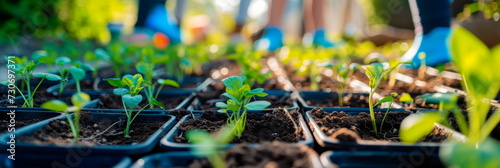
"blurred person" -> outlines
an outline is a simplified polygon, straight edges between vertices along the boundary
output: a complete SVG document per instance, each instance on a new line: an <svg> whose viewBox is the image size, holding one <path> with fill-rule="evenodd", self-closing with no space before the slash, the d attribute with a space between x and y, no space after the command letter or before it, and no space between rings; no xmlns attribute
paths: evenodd
<svg viewBox="0 0 500 168"><path fill-rule="evenodd" d="M312 34L312 40L306 41L306 45L316 45L324 47L332 47L335 45L333 43L327 40L325 33L323 15L324 0L304 0L303 6L304 10L305 24L306 34ZM283 46L283 33L280 27L282 17L285 5L286 5L286 0L271 0L268 25L265 28L263 36L255 42L254 46L258 49L263 50L268 50L273 51Z"/></svg>
<svg viewBox="0 0 500 168"><path fill-rule="evenodd" d="M139 0L138 15L136 27L144 27L149 28L155 31L161 32L167 36L170 42L175 43L180 43L182 40L180 26L183 16L185 8L186 0L177 0L176 2L174 18L170 13L166 7L166 0Z"/></svg>
<svg viewBox="0 0 500 168"><path fill-rule="evenodd" d="M451 31L450 27L451 21L451 13L450 0L409 0L415 29L415 38L412 46L402 57L400 61L406 62L411 60L411 64L410 68L419 68L422 64L419 56L421 53L425 53L425 64L429 66L434 66L446 63L451 61L450 54L448 50L447 39L449 38Z"/></svg>

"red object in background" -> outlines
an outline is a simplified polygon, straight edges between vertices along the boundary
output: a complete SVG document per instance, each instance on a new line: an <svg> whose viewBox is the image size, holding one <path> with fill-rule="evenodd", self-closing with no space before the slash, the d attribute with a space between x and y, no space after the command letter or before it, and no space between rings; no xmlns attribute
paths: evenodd
<svg viewBox="0 0 500 168"><path fill-rule="evenodd" d="M164 49L169 45L170 41L168 37L164 34L160 32L156 32L153 37L153 41L155 46L156 46L156 48L160 49Z"/></svg>

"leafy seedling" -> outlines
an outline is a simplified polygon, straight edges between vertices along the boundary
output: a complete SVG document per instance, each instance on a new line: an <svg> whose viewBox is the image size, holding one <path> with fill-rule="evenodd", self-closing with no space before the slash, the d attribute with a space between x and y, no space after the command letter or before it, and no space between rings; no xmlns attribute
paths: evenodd
<svg viewBox="0 0 500 168"><path fill-rule="evenodd" d="M93 51L94 52L89 51L85 53L84 58L85 62L87 62L91 64L95 70L95 71L92 72L92 76L94 79L98 76L99 61L102 60L106 62L112 61L110 56L106 51L101 48L98 48Z"/></svg>
<svg viewBox="0 0 500 168"><path fill-rule="evenodd" d="M369 79L369 85L370 89L369 98L369 102L370 116L372 121L372 125L375 133L378 138L378 133L377 129L375 116L374 111L374 104L373 95L375 94L378 87L382 79L386 76L394 69L398 66L402 64L400 63L395 63L391 65L390 63L388 67L384 67L384 65L380 63L372 63L372 64L364 66L365 72Z"/></svg>
<svg viewBox="0 0 500 168"><path fill-rule="evenodd" d="M111 78L105 79L109 84L119 88L113 89L113 93L122 97L122 101L125 113L127 117L126 129L124 131L124 136L129 138L130 126L134 120L147 106L147 105L142 108L133 115L133 109L140 104L143 99L143 97L140 93L143 88L151 84L144 80L141 74L137 74L133 76L131 75L126 75L120 79L121 78ZM149 103L153 103L157 105L162 105L155 100Z"/></svg>
<svg viewBox="0 0 500 168"><path fill-rule="evenodd" d="M336 85L338 90L339 95L338 98L338 102L340 106L343 106L344 104L343 98L345 93L347 92L348 86L350 82L350 78L354 72L354 71L359 69L362 67L358 64L354 63L349 64L343 63L336 64L330 63L328 63L320 66L331 68L333 72L333 76L332 77L336 79L333 79L337 81L340 83Z"/></svg>
<svg viewBox="0 0 500 168"><path fill-rule="evenodd" d="M465 142L453 141L449 141L450 145L443 146L440 150L440 157L447 166L454 167L500 167L500 162L497 158L500 153L500 143L488 137L493 130L500 122L500 110L495 110L487 120L487 116L490 111L491 101L500 90L500 74L495 73L500 63L500 46L495 46L491 50L475 36L464 28L458 27L453 31L451 38L451 50L452 59L462 76L462 86L465 88L468 113L468 124L456 104L456 99L441 102L442 110L453 110L460 130L467 138ZM431 121L432 113L424 113L418 116L405 119L401 126L401 141L408 143L412 143L424 136L429 132L428 126L424 127L418 121L425 121L427 126L442 121L436 118ZM417 130L420 134L414 134Z"/></svg>
<svg viewBox="0 0 500 168"><path fill-rule="evenodd" d="M228 125L232 130L233 135L236 137L241 137L243 131L244 131L246 124L247 110L261 110L266 108L271 104L266 101L251 101L254 96L263 97L267 96L268 94L263 92L265 89L257 88L252 90L248 84L244 84L245 78L238 76L232 76L222 80L222 81L226 88L226 92L222 94L224 96L228 98L227 103L221 102L216 103L216 106L221 109L217 111L228 114Z"/></svg>
<svg viewBox="0 0 500 168"><path fill-rule="evenodd" d="M6 60L14 64L14 68L7 70L10 71L14 71L17 77L22 79L26 88L26 95L15 85L15 89L19 92L24 100L23 107L34 107L34 96L39 87L44 80L45 79L52 81L59 81L62 79L59 75L47 73L34 73L36 67L37 67L41 64L32 60L30 60L26 57L16 57L12 59L8 59L6 55ZM33 77L41 78L40 81L37 85L33 90L30 82ZM14 83L14 81L6 81L1 83L7 86L11 83Z"/></svg>
<svg viewBox="0 0 500 168"><path fill-rule="evenodd" d="M54 111L62 112L66 114L66 117L72 131L73 136L74 138L74 142L77 142L79 137L80 125L80 112L83 107L84 106L90 101L90 97L88 94L81 92L72 95L71 99L73 106L69 106L64 102L60 100L54 100L48 101L42 104L41 107L47 109ZM74 118L73 120L71 119L69 114L72 114L70 113L74 113Z"/></svg>
<svg viewBox="0 0 500 168"><path fill-rule="evenodd" d="M186 137L190 143L195 144L191 149L197 157L203 158L206 157L210 162L214 168L222 168L226 167L222 151L217 150L220 146L227 145L234 137L231 127L225 126L218 131L217 134L213 135L213 136L209 133L205 131L196 129L197 130L190 130L186 132Z"/></svg>
<svg viewBox="0 0 500 168"><path fill-rule="evenodd" d="M241 74L247 79L245 83L251 86L255 84L263 84L270 75L270 71L264 72L265 73L260 72L263 68L259 61L260 61L264 54L262 51L257 51L243 50L245 51L240 51L236 53L229 56L229 59L234 60L236 61L241 70Z"/></svg>

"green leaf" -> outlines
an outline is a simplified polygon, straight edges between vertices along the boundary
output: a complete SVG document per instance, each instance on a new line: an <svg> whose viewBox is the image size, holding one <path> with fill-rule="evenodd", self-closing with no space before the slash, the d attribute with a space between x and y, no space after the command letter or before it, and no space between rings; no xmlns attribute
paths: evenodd
<svg viewBox="0 0 500 168"><path fill-rule="evenodd" d="M37 73L33 75L35 76L33 77L43 78L44 76L47 80L54 81L58 81L62 80L62 79L59 75L47 73Z"/></svg>
<svg viewBox="0 0 500 168"><path fill-rule="evenodd" d="M459 95L455 93L427 93L416 97L415 99L418 101L424 101L427 103L439 104L440 102L451 103L456 103L459 97Z"/></svg>
<svg viewBox="0 0 500 168"><path fill-rule="evenodd" d="M228 105L226 103L222 102L217 102L216 105L216 107L221 108L226 108Z"/></svg>
<svg viewBox="0 0 500 168"><path fill-rule="evenodd" d="M217 152L216 143L214 139L211 134L203 130L196 129L194 130L190 130L186 132L186 137L189 142L193 144L197 144L192 150L195 155L199 157L205 157L209 155L213 154Z"/></svg>
<svg viewBox="0 0 500 168"><path fill-rule="evenodd" d="M246 96L256 96L261 97L265 97L269 94L262 92L265 90L261 88L257 88L255 89L254 89L249 92L248 92Z"/></svg>
<svg viewBox="0 0 500 168"><path fill-rule="evenodd" d="M394 100L393 95L388 95L390 96L387 96L377 102L373 107L375 107L383 103L388 102L392 102Z"/></svg>
<svg viewBox="0 0 500 168"><path fill-rule="evenodd" d="M134 77L130 75L124 75L126 76L122 77L122 83L123 83L128 86L130 87L134 85L133 84Z"/></svg>
<svg viewBox="0 0 500 168"><path fill-rule="evenodd" d="M63 57L58 57L55 59L55 63L59 65L63 65L67 64L71 62L71 59L69 57L61 56Z"/></svg>
<svg viewBox="0 0 500 168"><path fill-rule="evenodd" d="M405 118L402 122L400 128L400 133L399 131L401 141L404 143L415 143L419 141L421 139L426 136L433 130L434 126L435 123L439 123L442 119L442 115L438 112L425 112L423 113L422 113L411 115Z"/></svg>
<svg viewBox="0 0 500 168"><path fill-rule="evenodd" d="M271 106L271 103L266 101L253 101L255 102L251 102L244 106L249 110L261 110L267 108L270 104Z"/></svg>
<svg viewBox="0 0 500 168"><path fill-rule="evenodd" d="M76 93L72 95L71 100L74 106L81 107L82 107L90 101L90 96L88 94L81 92L80 93Z"/></svg>
<svg viewBox="0 0 500 168"><path fill-rule="evenodd" d="M240 100L233 95L229 93L225 92L227 93L223 93L222 96L224 96L230 99L239 104L241 103Z"/></svg>
<svg viewBox="0 0 500 168"><path fill-rule="evenodd" d="M439 155L443 163L448 167L500 167L500 161L497 156L500 156L500 144L498 141L491 138L487 138L487 139L477 145L472 143L454 142L450 142L440 148Z"/></svg>
<svg viewBox="0 0 500 168"><path fill-rule="evenodd" d="M410 104L414 101L410 94L406 93L403 93L399 99L399 101L404 102L402 103Z"/></svg>
<svg viewBox="0 0 500 168"><path fill-rule="evenodd" d="M232 76L227 78L226 78L222 80L223 84L225 85L227 89L235 90L239 90L243 85L244 81L245 81L243 77L237 76Z"/></svg>
<svg viewBox="0 0 500 168"><path fill-rule="evenodd" d="M87 64L81 64L81 68L86 71L88 72L92 72L95 71L95 68Z"/></svg>
<svg viewBox="0 0 500 168"><path fill-rule="evenodd" d="M38 59L43 59L41 58L45 59L45 57L48 57L48 53L46 51L42 50L38 50L38 51L33 52L32 57L33 60L40 62L43 62ZM53 59L51 59L52 61L53 63Z"/></svg>
<svg viewBox="0 0 500 168"><path fill-rule="evenodd" d="M151 103L162 108L163 109L165 109L165 106L156 100L152 99L154 100L151 100Z"/></svg>
<svg viewBox="0 0 500 168"><path fill-rule="evenodd" d="M129 90L125 88L117 88L113 90L113 93L117 95L123 95L129 93Z"/></svg>
<svg viewBox="0 0 500 168"><path fill-rule="evenodd" d="M107 81L110 85L117 87L122 88L125 86L125 83L122 82L120 78L107 78L103 80Z"/></svg>
<svg viewBox="0 0 500 168"><path fill-rule="evenodd" d="M142 95L137 95L133 96L129 94L124 94L126 95L122 95L122 99L127 109L132 109L136 107L138 105L139 105L143 98Z"/></svg>
<svg viewBox="0 0 500 168"><path fill-rule="evenodd" d="M85 76L85 72L82 68L78 68L74 66L73 66L69 68L69 70L71 74L73 77L73 79L78 80L78 81L83 79Z"/></svg>
<svg viewBox="0 0 500 168"><path fill-rule="evenodd" d="M64 102L60 100L51 100L42 104L40 107L43 108L54 111L61 112L65 112L68 108L69 106Z"/></svg>
<svg viewBox="0 0 500 168"><path fill-rule="evenodd" d="M157 82L162 85L166 85L178 88L180 88L179 82L178 84L176 81L169 79L158 79Z"/></svg>
<svg viewBox="0 0 500 168"><path fill-rule="evenodd" d="M33 60L35 60L42 63L47 64L53 64L55 63L54 59L48 56L42 56L40 57L39 57L35 59Z"/></svg>
<svg viewBox="0 0 500 168"><path fill-rule="evenodd" d="M474 71L478 69L488 68L490 70L488 66L489 62L484 60L489 60L490 55L488 47L479 39L473 34L464 28L460 27L456 27L453 31L451 35L450 47L451 49L452 60L460 71L462 73L468 73ZM476 68L481 67L483 68ZM488 71L486 72L492 72Z"/></svg>
<svg viewBox="0 0 500 168"><path fill-rule="evenodd" d="M102 48L98 48L94 50L94 52L97 58L104 59L102 60L110 61L111 59L108 52L102 49Z"/></svg>

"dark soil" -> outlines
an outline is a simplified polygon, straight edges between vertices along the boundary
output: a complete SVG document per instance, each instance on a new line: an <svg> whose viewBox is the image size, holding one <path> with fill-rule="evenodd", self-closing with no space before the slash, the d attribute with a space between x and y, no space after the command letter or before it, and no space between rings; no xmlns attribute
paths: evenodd
<svg viewBox="0 0 500 168"><path fill-rule="evenodd" d="M18 118L15 122L15 128L20 128L37 122L43 120L41 119L22 120L18 120ZM2 134L8 131L9 126L8 125L10 124L10 120L6 120L2 119L1 121L0 119L0 134Z"/></svg>
<svg viewBox="0 0 500 168"><path fill-rule="evenodd" d="M257 147L251 147L247 144L241 144L237 145L233 148L228 151L225 156L226 166L230 168L242 167L246 167L277 168L287 168L291 167L298 168L302 168L313 167L313 166L309 158L311 153L315 153L311 149L304 146L299 146L287 144L276 142L271 143L266 141ZM200 160L195 160L192 164L188 166L189 168L212 167L210 163L207 159L198 159Z"/></svg>
<svg viewBox="0 0 500 168"><path fill-rule="evenodd" d="M126 120L125 118L120 122L113 122L109 120L97 121L90 119L90 112L82 112L80 120L80 139L78 143L80 145L123 145L139 143L143 142L163 125L165 122L145 122L140 120L136 120L131 124L130 137L125 138L123 132ZM38 130L33 134L28 136L23 136L18 139L21 141L39 144L72 145L73 137L70 127L66 119L62 120L53 120L46 126L42 129ZM101 136L96 136L101 132ZM102 132L108 129L107 131L102 134Z"/></svg>
<svg viewBox="0 0 500 168"><path fill-rule="evenodd" d="M388 80L385 80L381 81L377 90L377 93L379 93L383 96L385 96L389 95L393 92L395 92L399 94L406 93L410 94L413 97L424 94L425 93L436 92L436 91L433 87L435 86L428 83L425 87L419 86L418 87L415 83L411 84L401 81L397 80L393 87L389 86L389 84ZM363 72L355 71L353 78L358 80L366 84L370 83L368 78Z"/></svg>
<svg viewBox="0 0 500 168"><path fill-rule="evenodd" d="M349 93L344 96L344 105L340 106L338 100L338 96L333 97L325 99L320 100L322 101L312 100L306 100L307 105L314 107L343 107L341 108L351 107L355 107L368 108L369 106L369 99L368 95L355 94ZM379 108L381 106L379 106L375 108Z"/></svg>
<svg viewBox="0 0 500 168"><path fill-rule="evenodd" d="M269 141L296 142L305 138L300 129L296 129L288 116L284 112L281 108L274 112L263 115L253 113L249 113L247 117L247 123L245 129L240 138L233 139L231 143L259 143ZM227 114L221 113L206 112L195 119L191 119L181 124L179 128L179 132L174 137L175 141L179 143L188 143L187 139L184 136L186 131L196 129L201 129L213 133L217 132L220 128L226 124ZM298 125L298 114L294 109L293 111L289 111Z"/></svg>
<svg viewBox="0 0 500 168"><path fill-rule="evenodd" d="M448 86L453 88L462 89L460 80L452 79L444 77L433 76L431 75L425 74L422 80L421 78L420 80L433 84L431 85L443 85ZM399 71L399 73L406 75L411 77L418 78L418 70L412 69L405 69L401 68Z"/></svg>
<svg viewBox="0 0 500 168"><path fill-rule="evenodd" d="M281 97L270 95L269 96L262 99L258 97L258 100L265 100L270 102L272 104L266 109L277 108L286 108L293 107L293 101L290 97L290 95L285 95ZM217 97L213 99L205 99L205 101L200 100L200 104L194 106L194 109L197 110L211 111L220 109L214 105L218 102L225 102L227 98L220 98L219 98L218 94Z"/></svg>
<svg viewBox="0 0 500 168"><path fill-rule="evenodd" d="M379 130L379 132L380 137L376 137L375 133L374 133L369 113L361 113L357 115L353 115L342 112L336 112L328 113L320 109L314 109L311 113L312 117L326 135L333 139L337 139L341 141L354 142L358 142L364 140L384 142L399 142L399 129L402 120L410 114L410 112L389 112L383 126L383 130ZM418 142L443 142L449 135L441 130L440 130L436 130ZM378 130L380 128L381 121L385 113L380 112L376 112L375 115L377 122ZM342 128L348 128L346 129L340 129Z"/></svg>
<svg viewBox="0 0 500 168"><path fill-rule="evenodd" d="M101 109L123 109L123 104L121 98L121 96L110 93L111 94L101 94L99 97L99 101L98 108ZM172 109L176 108L179 104L187 98L187 96L183 97L167 98L161 98L161 94L158 101L165 106L165 109ZM147 99L144 95L143 97L143 101L136 107L133 109L140 109L147 105L148 103ZM154 110L161 110L161 108L157 106L155 106ZM149 111L149 108L145 108L148 109Z"/></svg>
<svg viewBox="0 0 500 168"><path fill-rule="evenodd" d="M294 75L293 74L290 78L290 80L295 88L299 90L312 90L311 85L311 80L309 77ZM319 90L335 91L339 91L338 90L336 87L337 83L332 80L329 78L323 75L322 76L322 77L318 84Z"/></svg>
<svg viewBox="0 0 500 168"><path fill-rule="evenodd" d="M45 91L40 91L36 93L34 97L34 107L40 107L41 105L42 104L48 101L56 99L60 100L70 105L71 105L71 97L61 97L61 98L54 96L50 93L48 93ZM8 102L2 102L1 101L0 106L10 106L13 105ZM24 102L24 101L21 97L22 102L21 100L20 102L15 104L16 105L21 108Z"/></svg>

